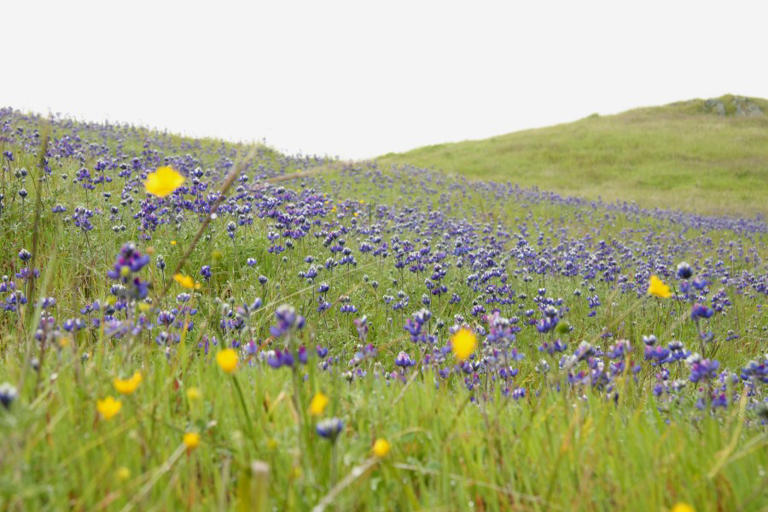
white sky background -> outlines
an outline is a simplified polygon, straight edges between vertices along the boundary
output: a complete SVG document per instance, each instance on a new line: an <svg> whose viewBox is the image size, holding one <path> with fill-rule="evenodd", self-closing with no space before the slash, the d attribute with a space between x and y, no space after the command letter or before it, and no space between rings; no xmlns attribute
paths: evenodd
<svg viewBox="0 0 768 512"><path fill-rule="evenodd" d="M248 141L263 140L280 150L360 159L434 143L479 138L578 119L594 112L613 113L635 107L731 93L768 98L768 2L697 2L481 1L274 1L270 2L52 1L10 0L0 6L0 105L42 113L59 112L90 121L129 122L185 134Z"/></svg>

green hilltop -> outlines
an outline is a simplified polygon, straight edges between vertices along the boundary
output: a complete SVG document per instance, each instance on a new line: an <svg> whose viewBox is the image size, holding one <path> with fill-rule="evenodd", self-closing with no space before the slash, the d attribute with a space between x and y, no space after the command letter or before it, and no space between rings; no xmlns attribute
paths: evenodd
<svg viewBox="0 0 768 512"><path fill-rule="evenodd" d="M506 181L589 198L635 201L642 206L672 208L709 213L757 214L767 212L765 202L768 197L768 100L727 95L714 99L697 99L661 106L636 109L614 115L603 116L595 114L577 121L544 128L521 131L485 139L427 146L402 153L390 153L376 159L380 164L409 164L464 175L470 178Z"/></svg>

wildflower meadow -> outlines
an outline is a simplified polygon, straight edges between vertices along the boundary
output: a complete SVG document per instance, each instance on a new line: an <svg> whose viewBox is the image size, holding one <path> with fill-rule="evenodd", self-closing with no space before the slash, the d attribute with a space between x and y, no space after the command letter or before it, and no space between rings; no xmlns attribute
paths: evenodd
<svg viewBox="0 0 768 512"><path fill-rule="evenodd" d="M764 218L699 215L678 204L652 210L617 200L589 200L498 181L481 181L406 165L281 154L265 146L186 138L132 126L36 117L7 108L0 111L0 510L284 510L755 511L768 509L768 224Z"/></svg>

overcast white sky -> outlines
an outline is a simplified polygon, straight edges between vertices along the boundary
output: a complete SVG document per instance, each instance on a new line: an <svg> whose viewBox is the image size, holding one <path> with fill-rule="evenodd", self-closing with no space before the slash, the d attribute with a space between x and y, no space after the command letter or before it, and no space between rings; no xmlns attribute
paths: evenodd
<svg viewBox="0 0 768 512"><path fill-rule="evenodd" d="M768 97L766 2L642 1L635 2L547 1L468 2L432 1L273 1L269 2L61 1L42 2L15 0L2 3L2 50L0 54L0 104L41 113L60 112L85 120L131 122L196 136L212 136L235 140L262 140L281 150L361 159L438 142L477 138L578 119L594 112L612 113L640 106L732 93Z"/></svg>

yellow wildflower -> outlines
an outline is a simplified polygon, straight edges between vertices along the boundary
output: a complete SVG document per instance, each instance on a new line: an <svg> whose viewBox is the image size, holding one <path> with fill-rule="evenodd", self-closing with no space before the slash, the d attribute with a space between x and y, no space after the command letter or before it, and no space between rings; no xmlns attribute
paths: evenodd
<svg viewBox="0 0 768 512"><path fill-rule="evenodd" d="M477 340L475 334L470 330L466 328L462 328L455 333L451 339L451 345L454 356L461 362L466 361L474 351L477 344Z"/></svg>
<svg viewBox="0 0 768 512"><path fill-rule="evenodd" d="M200 435L196 432L186 432L183 437L183 442L185 446L186 446L188 450L193 450L199 445L200 441Z"/></svg>
<svg viewBox="0 0 768 512"><path fill-rule="evenodd" d="M158 168L155 172L148 174L145 184L145 188L147 192L162 198L168 196L181 186L185 180L183 176L171 167L167 166L163 166Z"/></svg>
<svg viewBox="0 0 768 512"><path fill-rule="evenodd" d="M319 416L322 414L329 402L329 398L322 392L319 392L315 394L310 403L309 410L310 415L315 416Z"/></svg>
<svg viewBox="0 0 768 512"><path fill-rule="evenodd" d="M650 284L647 293L651 295L662 298L667 298L671 296L671 294L669 286L663 283L664 282L655 275L651 275L650 280Z"/></svg>
<svg viewBox="0 0 768 512"><path fill-rule="evenodd" d="M115 416L120 410L122 406L122 404L119 400L115 400L111 395L102 400L97 400L97 409L101 416L106 420L108 420Z"/></svg>
<svg viewBox="0 0 768 512"><path fill-rule="evenodd" d="M171 240L170 243L170 245L175 246L177 244L176 240Z"/></svg>
<svg viewBox="0 0 768 512"><path fill-rule="evenodd" d="M686 503L681 502L676 504L671 508L670 512L695 512L695 509L690 505Z"/></svg>
<svg viewBox="0 0 768 512"><path fill-rule="evenodd" d="M129 379L122 379L116 378L113 380L113 384L117 392L126 395L132 394L138 387L142 380L141 372L136 371Z"/></svg>
<svg viewBox="0 0 768 512"><path fill-rule="evenodd" d="M200 399L202 395L200 391L197 387L191 387L187 389L186 394L188 400L192 401L196 401Z"/></svg>
<svg viewBox="0 0 768 512"><path fill-rule="evenodd" d="M195 282L191 276L186 276L182 274L175 274L173 279L183 287L189 289L200 289L200 284Z"/></svg>
<svg viewBox="0 0 768 512"><path fill-rule="evenodd" d="M129 479L131 475L131 473L130 469L124 466L121 467L116 471L117 478L121 481L125 481Z"/></svg>
<svg viewBox="0 0 768 512"><path fill-rule="evenodd" d="M375 442L372 451L377 457L382 458L386 456L390 452L391 444L387 440L379 438Z"/></svg>
<svg viewBox="0 0 768 512"><path fill-rule="evenodd" d="M217 352L216 359L217 363L222 370L228 374L232 374L235 370L237 366L238 362L238 357L236 351L230 348L228 348Z"/></svg>

